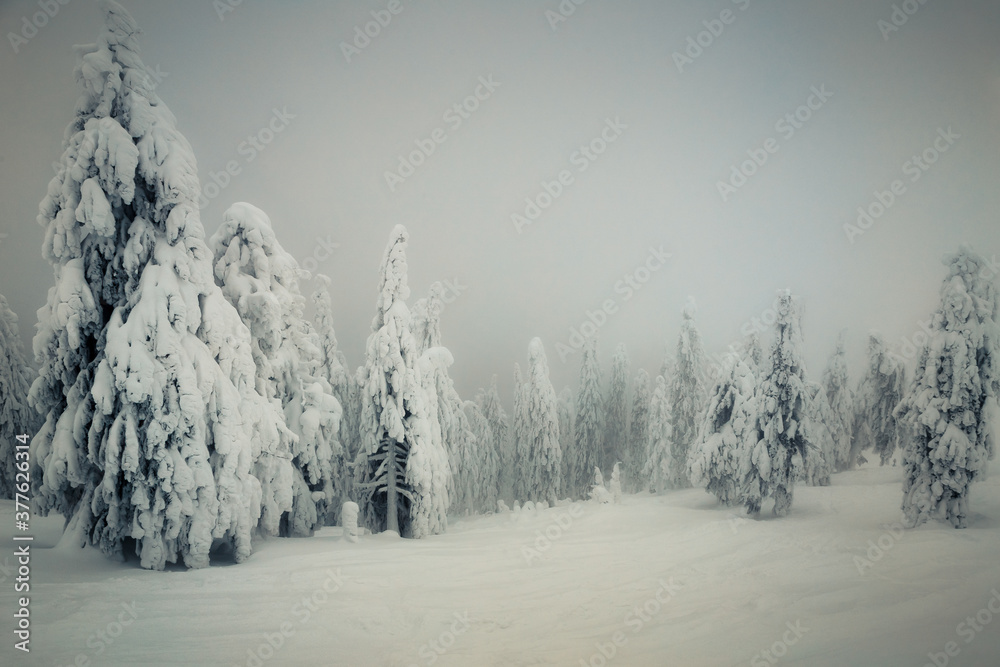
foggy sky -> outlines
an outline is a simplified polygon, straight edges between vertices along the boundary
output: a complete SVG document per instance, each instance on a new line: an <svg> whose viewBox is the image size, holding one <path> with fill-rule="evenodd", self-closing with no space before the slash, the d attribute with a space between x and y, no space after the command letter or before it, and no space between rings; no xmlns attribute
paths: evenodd
<svg viewBox="0 0 1000 667"><path fill-rule="evenodd" d="M1000 252L1000 38L1000 2L896 2L896 31L891 0L655 2L588 0L552 28L559 0L400 1L390 22L348 61L342 47L391 2L244 2L221 14L211 1L123 2L145 32L140 39L144 61L197 156L203 188L231 162L238 172L201 211L207 235L214 232L231 202L249 201L269 213L280 241L300 262L332 277L338 338L351 366L360 366L374 311L379 260L395 223L408 227L411 304L439 280L462 288L442 316L444 341L457 359L451 373L466 399L496 372L508 407L513 362L526 363L529 338L543 338L557 389L577 382L579 353L561 359L555 348L609 299L614 307L598 334L606 373L615 344L626 342L634 365L657 374L666 346L673 350L682 308L689 294L698 301L698 324L709 352L720 352L766 311L781 287L801 297L808 371L817 380L841 328L848 327L851 369L861 370L868 329L877 328L895 345L912 338L937 304L942 255L966 241L988 257ZM94 1L71 0L15 52L10 39L40 10L36 1L0 1L0 212L0 289L20 316L27 349L53 273L40 254L44 230L34 221L79 95L72 45L96 41L102 17ZM898 180L894 203L851 243L844 229ZM390 187L385 177L419 142L435 148L410 177ZM545 191L543 181L558 195L533 223L518 230L510 218ZM754 154L763 164L724 200L717 185ZM917 167L912 157L944 148L933 164ZM661 249L672 256L655 271L646 260ZM621 287L625 276L648 279L639 290ZM592 144L605 150L591 159L580 149Z"/></svg>

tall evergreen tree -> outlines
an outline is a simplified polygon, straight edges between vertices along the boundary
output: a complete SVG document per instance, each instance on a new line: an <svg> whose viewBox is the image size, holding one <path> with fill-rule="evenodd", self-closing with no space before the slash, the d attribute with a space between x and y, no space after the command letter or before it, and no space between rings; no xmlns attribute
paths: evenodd
<svg viewBox="0 0 1000 667"><path fill-rule="evenodd" d="M138 26L121 6L110 0L101 0L105 21L97 44L76 48L80 61L75 74L85 90L68 129L59 168L40 207L38 221L46 230L42 254L54 267L55 282L41 311L34 346L41 370L30 391L30 402L46 421L31 444L33 495L40 513L60 512L67 518L72 539L97 546L118 560L134 548L144 568L156 569L181 559L189 567L207 566L213 543L228 544L237 563L251 555L251 535L260 520L263 532L276 532L278 516L291 508L291 465L277 433L283 418L255 388L255 367L247 328L212 279L211 257L199 217L196 160L174 117L152 89L137 46Z"/></svg>
<svg viewBox="0 0 1000 667"><path fill-rule="evenodd" d="M524 399L527 422L527 432L530 455L523 463L527 467L525 500L544 500L554 505L561 491L561 473L562 457L559 442L558 399L550 380L547 359L541 339L535 338L530 343L528 381Z"/></svg>
<svg viewBox="0 0 1000 667"><path fill-rule="evenodd" d="M512 431L511 435L514 465L513 472L513 483L512 488L514 501L524 501L530 499L529 495L532 491L528 463L531 457L531 447L527 406L527 386L524 381L520 365L515 361L514 377Z"/></svg>
<svg viewBox="0 0 1000 667"><path fill-rule="evenodd" d="M888 463L896 450L901 435L894 410L903 397L905 385L905 368L888 349L883 337L877 331L869 334L868 365L866 375L861 379L856 393L854 421L852 431L852 445L851 466L863 459L863 451L870 449L880 456L881 465Z"/></svg>
<svg viewBox="0 0 1000 667"><path fill-rule="evenodd" d="M693 298L689 298L684 310L676 351L676 367L668 388L668 397L671 408L672 442L670 474L670 483L673 488L688 488L691 484L688 475L688 450L697 436L698 422L705 400L704 372L705 358L700 335L695 323L695 303Z"/></svg>
<svg viewBox="0 0 1000 667"><path fill-rule="evenodd" d="M807 484L814 486L826 486L830 484L830 478L836 467L836 446L833 434L837 419L827 399L822 385L812 382L806 382L804 392L806 404L806 414L808 418L809 448L804 459L803 478Z"/></svg>
<svg viewBox="0 0 1000 667"><path fill-rule="evenodd" d="M648 373L644 369L640 369L634 381L634 391L623 463L623 472L625 480L625 487L631 492L638 492L647 488L648 484L643 475L643 469L645 464L648 447L650 411L651 398Z"/></svg>
<svg viewBox="0 0 1000 667"><path fill-rule="evenodd" d="M476 401L466 401L462 407L476 440L477 461L475 467L477 474L474 487L474 511L481 513L492 513L497 511L499 497L500 477L500 460L499 453L496 449L494 437L488 421Z"/></svg>
<svg viewBox="0 0 1000 667"><path fill-rule="evenodd" d="M317 286L312 296L315 312L316 331L319 337L320 361L318 373L329 385L342 410L341 426L339 432L341 451L339 458L334 462L334 468L341 471L339 486L343 500L354 499L353 483L354 477L350 469L360 450L360 386L357 376L351 373L346 357L340 349L334 326L332 299L329 290L331 283L330 278L318 273L315 277Z"/></svg>
<svg viewBox="0 0 1000 667"><path fill-rule="evenodd" d="M748 455L744 459L744 499L748 512L754 516L759 512L762 499L771 494L774 498L774 515L781 516L786 515L792 504L795 478L800 475L810 440L806 402L804 370L801 351L802 343L798 312L790 291L782 290L776 303L775 339L772 344L768 367L758 386L758 411L755 436L751 434Z"/></svg>
<svg viewBox="0 0 1000 667"><path fill-rule="evenodd" d="M511 436L511 428L508 417L502 406L497 388L497 378L494 374L489 388L479 394L477 398L480 408L487 423L493 440L492 449L496 451L498 457L500 470L498 476L498 498L513 502L514 498L514 480L517 461Z"/></svg>
<svg viewBox="0 0 1000 667"><path fill-rule="evenodd" d="M365 520L372 531L393 531L403 536L417 538L444 532L447 526L449 469L447 453L441 443L439 426L434 418L436 392L428 391L427 368L421 368L416 342L410 330L410 314L405 302L409 295L405 250L409 235L403 226L397 224L384 254L380 272L377 311L368 340L362 397L362 449L357 467L362 476L357 489L362 496Z"/></svg>
<svg viewBox="0 0 1000 667"><path fill-rule="evenodd" d="M831 419L827 424L832 439L836 470L845 470L851 467L851 446L854 400L853 393L849 385L849 378L846 357L846 329L839 333L835 349L830 358L822 377L822 386L832 413Z"/></svg>
<svg viewBox="0 0 1000 667"><path fill-rule="evenodd" d="M743 459L748 449L748 440L756 436L757 399L756 392L756 379L748 364L736 352L731 352L724 358L721 376L715 385L699 430L699 436L690 451L690 477L693 485L702 488L713 494L725 505L732 506L742 502L742 483Z"/></svg>
<svg viewBox="0 0 1000 667"><path fill-rule="evenodd" d="M908 393L895 413L909 428L903 459L904 470L902 507L907 526L915 526L932 517L946 519L956 528L965 528L968 522L970 485L986 474L988 462L995 456L994 436L996 401L1000 391L1000 296L994 282L994 272L987 261L964 244L957 252L944 258L949 272L940 289L941 305L934 315L930 339L919 354L916 371Z"/></svg>
<svg viewBox="0 0 1000 667"><path fill-rule="evenodd" d="M451 474L448 488L451 512L459 515L472 513L475 509L475 500L479 483L477 441L463 409L463 403L447 370L455 362L448 348L437 346L424 351L422 357L426 359L432 378L431 386L436 395L436 411L434 415L440 429L442 442L448 455Z"/></svg>
<svg viewBox="0 0 1000 667"><path fill-rule="evenodd" d="M569 495L576 498L587 498L592 483L594 467L598 465L603 454L604 430L605 419L601 372L597 356L597 340L592 337L585 342L581 362L580 381L577 396L577 408L574 423L575 446L570 454L570 463L569 468L571 477L566 483L566 489Z"/></svg>
<svg viewBox="0 0 1000 667"><path fill-rule="evenodd" d="M25 358L19 332L17 315L11 310L4 296L0 294L0 498L11 499L15 498L15 485L19 462L26 460L25 456L16 456L17 437L22 435L33 436L40 425L39 415L28 404L28 393L35 374Z"/></svg>
<svg viewBox="0 0 1000 667"><path fill-rule="evenodd" d="M561 474L564 490L567 489L568 481L571 477L571 456L575 445L574 424L576 409L576 400L570 387L565 387L558 395L558 406L560 441L562 456L562 470Z"/></svg>
<svg viewBox="0 0 1000 667"><path fill-rule="evenodd" d="M670 488L671 451L673 447L672 436L671 414L668 389L666 381L662 375L657 377L650 403L648 426L647 449L642 476L650 491L661 493Z"/></svg>
<svg viewBox="0 0 1000 667"><path fill-rule="evenodd" d="M288 536L311 536L316 528L327 524L345 499L339 484L342 472L334 467L341 459L341 447L338 436L342 408L320 375L320 340L312 326L304 317L305 300L299 288L299 279L304 274L296 260L279 244L268 216L255 206L241 202L231 206L226 212L221 226L208 243L213 252L216 283L250 329L258 391L271 400L283 415L288 428L278 428L293 458L293 507L282 519L281 534Z"/></svg>
<svg viewBox="0 0 1000 667"><path fill-rule="evenodd" d="M606 411L607 423L603 453L599 465L605 470L610 471L616 462L623 461L626 454L630 400L630 362L625 344L619 344L616 348L612 362L611 379Z"/></svg>

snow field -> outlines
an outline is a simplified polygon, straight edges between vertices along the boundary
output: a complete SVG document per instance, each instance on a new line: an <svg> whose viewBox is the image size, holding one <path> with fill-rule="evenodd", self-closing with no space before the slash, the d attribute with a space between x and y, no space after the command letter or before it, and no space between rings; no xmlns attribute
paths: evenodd
<svg viewBox="0 0 1000 667"><path fill-rule="evenodd" d="M57 549L61 518L35 519L31 596L33 665L323 665L404 667L428 665L528 666L535 665L843 665L990 665L1000 657L1000 623L994 621L1000 587L1000 481L995 477L974 486L969 528L958 532L940 521L898 534L901 468L871 467L834 475L831 487L796 487L795 506L786 518L772 519L766 504L760 521L746 519L742 510L725 508L699 488L659 495L627 495L619 505L582 502L525 512L453 520L448 533L419 540L365 534L355 545L341 539L341 528L330 528L309 539L260 540L251 559L235 568L218 558L207 570L144 571L132 560L124 568L94 550ZM10 545L13 505L7 500L0 507L0 541ZM15 664L10 618L6 618L0 663ZM13 589L5 585L0 597L4 609L13 608Z"/></svg>

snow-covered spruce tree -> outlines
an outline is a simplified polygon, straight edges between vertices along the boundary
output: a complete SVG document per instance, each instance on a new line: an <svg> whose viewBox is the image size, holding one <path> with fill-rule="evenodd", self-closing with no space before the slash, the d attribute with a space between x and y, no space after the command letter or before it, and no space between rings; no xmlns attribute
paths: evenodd
<svg viewBox="0 0 1000 667"><path fill-rule="evenodd" d="M846 357L846 329L839 333L835 349L823 373L821 383L829 406L832 412L831 420L826 424L833 441L833 447L836 470L845 470L851 467L851 444L854 402L853 393L849 385L849 378Z"/></svg>
<svg viewBox="0 0 1000 667"><path fill-rule="evenodd" d="M806 413L809 419L808 432L810 436L809 447L803 463L803 480L808 484L814 486L829 486L830 477L836 468L835 442L831 425L835 425L837 421L836 417L826 398L826 394L821 383L805 382Z"/></svg>
<svg viewBox="0 0 1000 667"><path fill-rule="evenodd" d="M891 460L899 442L901 433L893 411L902 399L905 388L905 368L890 352L881 334L875 331L869 334L868 366L865 376L861 379L856 393L854 419L852 431L851 466L857 464L863 458L863 451L871 449L880 457L881 465L885 465Z"/></svg>
<svg viewBox="0 0 1000 667"><path fill-rule="evenodd" d="M211 259L199 217L197 163L172 114L152 89L137 47L138 26L119 4L102 0L105 23L97 44L77 48L77 79L85 89L68 130L59 168L40 207L38 221L46 230L42 254L54 267L55 283L40 314L33 349L41 370L31 389L30 402L46 421L31 444L33 494L40 514L61 513L68 519L67 538L96 546L118 560L134 549L144 568L157 569L181 559L188 567L207 567L213 543L230 547L237 563L249 557L254 526L276 533L279 515L291 508L291 465L277 432L284 419L256 389L249 331L213 281Z"/></svg>
<svg viewBox="0 0 1000 667"><path fill-rule="evenodd" d="M524 496L525 500L533 499L546 501L551 505L555 505L561 491L561 452L559 442L558 399L549 377L549 368L541 339L533 338L529 345L529 362L528 379L524 400L530 457L522 462L526 469L527 491Z"/></svg>
<svg viewBox="0 0 1000 667"><path fill-rule="evenodd" d="M436 395L436 410L432 414L438 423L443 444L448 455L451 472L449 487L450 511L457 515L471 514L475 509L475 500L479 483L477 443L463 408L463 403L447 370L455 362L448 348L437 346L424 351L421 357L426 360L431 377L424 380Z"/></svg>
<svg viewBox="0 0 1000 667"><path fill-rule="evenodd" d="M576 408L576 400L570 387L565 387L558 395L558 406L560 441L562 456L562 477L564 489L571 474L570 466L571 456L575 441L574 432L574 423Z"/></svg>
<svg viewBox="0 0 1000 667"><path fill-rule="evenodd" d="M705 358L700 335L695 323L696 308L694 299L689 297L683 312L682 321L676 349L676 366L668 388L668 397L671 409L672 440L670 482L672 488L686 488L692 485L688 475L688 450L697 437L698 421L705 402L704 370Z"/></svg>
<svg viewBox="0 0 1000 667"><path fill-rule="evenodd" d="M754 515L758 514L762 500L769 495L774 496L774 515L781 516L786 515L792 504L795 479L800 473L809 446L809 441L802 345L798 311L789 290L781 290L778 296L776 307L775 335L767 365L768 369L758 384L758 411L756 434L749 437L748 455L744 457L743 494L748 513Z"/></svg>
<svg viewBox="0 0 1000 667"><path fill-rule="evenodd" d="M527 386L524 381L520 365L515 361L514 376L512 429L511 434L511 448L513 452L512 486L513 500L523 502L530 499L529 495L532 491L528 463L531 457L529 426L527 412Z"/></svg>
<svg viewBox="0 0 1000 667"><path fill-rule="evenodd" d="M405 250L409 234L399 224L394 229L381 263L377 309L367 344L362 393L361 450L357 464L361 479L356 489L361 498L365 524L374 532L393 531L405 537L419 538L444 532L447 528L449 465L433 410L437 395L426 390L425 370L420 367L416 343L410 331L410 314L405 302L409 295Z"/></svg>
<svg viewBox="0 0 1000 667"><path fill-rule="evenodd" d="M415 317L414 328L418 352L428 357L434 374L433 386L437 396L437 410L435 416L440 428L444 445L448 453L452 473L449 487L450 511L458 515L473 513L478 479L476 441L462 407L463 401L458 394L447 370L454 362L451 352L442 345L440 315L444 308L441 284L436 282L431 288L429 296L418 301L415 310L420 315Z"/></svg>
<svg viewBox="0 0 1000 667"><path fill-rule="evenodd" d="M742 503L743 459L748 449L748 440L756 437L757 402L755 377L749 366L739 354L730 351L723 360L722 375L714 387L699 430L699 436L690 451L689 459L691 483L713 494L725 505L732 506Z"/></svg>
<svg viewBox="0 0 1000 667"><path fill-rule="evenodd" d="M487 419L476 401L465 401L463 409L471 430L475 436L477 459L475 469L477 473L474 488L473 509L478 513L492 513L497 511L499 495L500 459L494 444L494 437Z"/></svg>
<svg viewBox="0 0 1000 667"><path fill-rule="evenodd" d="M492 448L497 453L500 469L498 477L498 498L513 502L514 496L514 476L517 463L511 436L511 428L507 415L502 406L497 388L497 378L495 374L489 387L477 396L479 406L488 424L493 441Z"/></svg>
<svg viewBox="0 0 1000 667"><path fill-rule="evenodd" d="M601 372L597 356L597 339L591 336L586 341L583 349L574 428L575 443L572 451L568 453L570 457L569 469L571 477L565 483L567 495L574 498L587 498L592 482L594 467L599 465L604 452L605 420L605 403L603 398Z"/></svg>
<svg viewBox="0 0 1000 667"><path fill-rule="evenodd" d="M670 488L670 475L672 439L671 411L666 380L661 376L657 376L650 402L648 425L647 450L642 475L648 489L655 493L661 493Z"/></svg>
<svg viewBox="0 0 1000 667"><path fill-rule="evenodd" d="M41 425L38 413L28 405L28 393L35 374L25 358L19 332L17 315L11 310L4 296L0 294L0 498L14 499L18 461L27 461L27 451L21 456L16 456L17 437L27 435L30 439Z"/></svg>
<svg viewBox="0 0 1000 667"><path fill-rule="evenodd" d="M320 339L309 321L304 318L305 300L300 290L299 279L304 273L296 261L278 242L269 217L257 207L240 201L226 210L221 226L209 241L214 257L214 279L250 330L258 391L271 400L284 416L288 429L279 429L293 458L293 507L282 518L280 533L285 536L310 537L317 527L331 524L346 498L340 486L343 460L338 434L342 408L322 377Z"/></svg>
<svg viewBox="0 0 1000 667"><path fill-rule="evenodd" d="M903 511L906 525L913 527L931 518L947 519L955 528L966 528L969 514L969 486L986 473L988 462L995 454L996 403L1000 390L1000 299L994 280L995 273L987 261L964 244L958 252L945 257L948 274L941 288L941 305L934 315L930 339L920 352L914 377L906 397L895 413L908 427L903 455Z"/></svg>
<svg viewBox="0 0 1000 667"><path fill-rule="evenodd" d="M635 379L628 434L623 460L624 487L630 492L638 492L649 487L643 475L643 471L648 450L650 407L651 398L648 373L644 369L640 369Z"/></svg>
<svg viewBox="0 0 1000 667"><path fill-rule="evenodd" d="M329 289L331 282L329 277L318 273L315 277L317 286L312 296L314 305L316 330L319 337L320 361L318 375L327 381L342 410L341 425L339 435L341 446L341 456L334 463L334 469L342 471L338 484L343 499L353 498L353 475L350 467L355 460L360 449L360 385L356 376L351 373L346 358L340 349L334 326L332 301Z"/></svg>
<svg viewBox="0 0 1000 667"><path fill-rule="evenodd" d="M619 344L615 350L612 362L610 386L606 407L606 430L603 454L598 464L605 470L610 471L616 462L624 460L627 444L630 403L630 362L625 344Z"/></svg>

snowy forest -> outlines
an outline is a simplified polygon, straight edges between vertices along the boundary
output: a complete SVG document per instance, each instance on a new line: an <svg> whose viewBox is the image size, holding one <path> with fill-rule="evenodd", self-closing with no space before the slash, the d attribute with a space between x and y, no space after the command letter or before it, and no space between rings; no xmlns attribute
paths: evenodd
<svg viewBox="0 0 1000 667"><path fill-rule="evenodd" d="M807 368L806 344L816 303L798 294L796 285L754 285L772 306L754 326L723 348L706 344L726 337L701 327L705 302L695 290L672 315L680 326L651 333L663 350L658 367L640 368L626 343L590 313L567 342L538 336L514 342L523 354L511 367L461 357L446 312L453 298L439 281L424 293L411 293L411 267L435 261L420 256L419 226L398 223L380 228L385 249L365 275L346 285L285 247L295 244L294 229L251 202L229 203L220 221L203 219L205 190L194 148L182 131L190 120L170 112L140 52L141 32L132 16L113 0L99 0L104 22L96 43L75 47L78 103L60 113L72 119L36 217L45 237L40 256L53 275L29 341L22 336L25 318L0 294L0 490L12 527L23 515L51 527L55 561L165 590L161 577L219 571L288 577L266 585L295 587L296 552L338 574L381 550L385 570L482 531L522 530L503 544L522 576L552 562L583 520L606 511L598 566L640 606L617 602L612 621L570 621L576 648L533 663L503 657L495 644L462 647L464 633L500 631L512 622L456 608L421 631L440 639L394 652L378 664L608 664L662 664L672 658L661 646L628 656L628 641L650 623L670 625L676 600L695 594L699 558L688 543L740 537L744 555L784 539L814 553L839 550L847 570L864 577L882 559L925 544L931 559L997 528L1000 488L988 480L1000 419L1000 302L994 248L959 241L940 249L941 263L919 267L940 286L923 300L935 304L909 352L878 331L856 330L847 320L827 335L836 341L822 366ZM638 584L622 583L629 551L668 553L643 541L683 529L684 574L656 574L655 614ZM770 666L795 650L801 634L787 603L777 614L788 624L747 630L728 660ZM363 356L349 360L336 331L356 325L337 305L337 293L350 290L368 299ZM281 633L209 661L261 665L297 638ZM826 528L851 524L870 511L881 517L857 543L836 548L820 540ZM316 648L275 658L271 664L375 664L348 647L341 658L318 658ZM945 633L912 655L940 666L966 648ZM962 657L1000 655L995 630L978 617L985 636ZM895 654L866 635L857 648L875 664ZM90 653L89 630L73 637L86 658L114 648L110 637ZM994 558L979 548L967 563L995 563L982 580L1000 584ZM462 393L453 373L473 368L479 390ZM552 366L568 352L574 380L558 383ZM643 517L634 536L615 536L615 526L627 516ZM755 577L756 566L734 561L730 575ZM740 602L710 602L731 622ZM887 567L867 579L920 577ZM475 590L476 573L462 569L456 580ZM825 651L800 655L798 664L820 664ZM850 358L851 341L864 341L866 357ZM407 625L397 606L382 623ZM985 593L968 608L993 612ZM430 590L454 585L435 571ZM46 642L44 627L31 634L32 647ZM382 586L375 574L347 580ZM322 197L336 197L337 185L325 184ZM221 20L240 3L221 3ZM769 606L756 596L747 613ZM138 604L156 610L156 596Z"/></svg>

